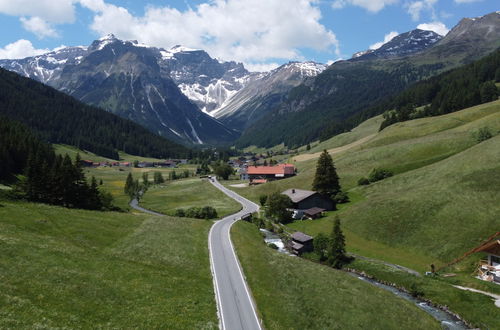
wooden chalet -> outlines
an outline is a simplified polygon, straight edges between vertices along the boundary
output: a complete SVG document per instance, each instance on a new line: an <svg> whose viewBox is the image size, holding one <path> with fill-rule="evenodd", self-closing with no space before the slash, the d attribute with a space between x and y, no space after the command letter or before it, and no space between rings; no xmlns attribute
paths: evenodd
<svg viewBox="0 0 500 330"><path fill-rule="evenodd" d="M313 237L312 237L301 232L296 232L291 235L291 239L288 243L287 247L295 254L297 255L301 255L302 253L309 252L313 251Z"/></svg>
<svg viewBox="0 0 500 330"><path fill-rule="evenodd" d="M483 252L487 254L487 259L480 261L478 272L478 276L482 279L490 282L494 282L500 284L500 238L498 238L477 248L474 252Z"/></svg>
<svg viewBox="0 0 500 330"><path fill-rule="evenodd" d="M264 179L269 181L282 179L285 178L290 177L295 175L295 166L292 164L280 164L273 166L248 166L247 171L246 169L246 174L251 184L253 180L262 180Z"/></svg>
<svg viewBox="0 0 500 330"><path fill-rule="evenodd" d="M307 190L298 189L292 188L281 193L291 198L293 204L293 208L297 210L308 210L314 208L319 208L324 210L321 212L333 210L335 209L335 203L331 199L316 192Z"/></svg>

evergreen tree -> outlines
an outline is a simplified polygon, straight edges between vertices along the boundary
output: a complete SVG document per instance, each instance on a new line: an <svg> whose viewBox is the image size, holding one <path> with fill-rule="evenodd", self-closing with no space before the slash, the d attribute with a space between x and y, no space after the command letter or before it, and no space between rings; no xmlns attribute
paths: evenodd
<svg viewBox="0 0 500 330"><path fill-rule="evenodd" d="M127 177L124 189L124 192L132 198L132 197L134 193L134 180L131 172L130 171Z"/></svg>
<svg viewBox="0 0 500 330"><path fill-rule="evenodd" d="M320 261L324 261L327 257L328 253L328 248L330 244L330 240L325 234L321 233L320 233L315 237L314 238L313 243L315 252L319 257Z"/></svg>
<svg viewBox="0 0 500 330"><path fill-rule="evenodd" d="M146 187L148 187L150 183L148 177L149 177L148 172L144 172L142 175L143 185Z"/></svg>
<svg viewBox="0 0 500 330"><path fill-rule="evenodd" d="M492 81L488 81L488 82L483 83L480 90L481 102L484 103L494 101L498 99L498 90L496 86Z"/></svg>
<svg viewBox="0 0 500 330"><path fill-rule="evenodd" d="M340 219L337 215L334 220L334 224L330 239L331 239L328 262L331 266L335 268L340 269L347 263L348 259L345 253L345 238L342 232L340 225Z"/></svg>
<svg viewBox="0 0 500 330"><path fill-rule="evenodd" d="M332 158L325 149L318 159L315 176L313 182L313 189L319 193L326 196L330 197L334 196L341 191L339 180Z"/></svg>

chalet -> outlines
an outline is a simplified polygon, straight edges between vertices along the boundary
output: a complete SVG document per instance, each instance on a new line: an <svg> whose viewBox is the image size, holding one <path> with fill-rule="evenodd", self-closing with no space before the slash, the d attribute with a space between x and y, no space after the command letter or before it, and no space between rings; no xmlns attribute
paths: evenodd
<svg viewBox="0 0 500 330"><path fill-rule="evenodd" d="M314 191L296 189L292 188L281 193L291 198L293 204L293 208L297 210L308 210L314 208L319 208L325 210L321 212L328 210L334 210L335 206L334 202L329 198L318 193Z"/></svg>
<svg viewBox="0 0 500 330"><path fill-rule="evenodd" d="M481 246L474 251L477 252L485 252L487 255L487 259L481 261L478 271L479 278L488 281L500 284L500 237L487 243Z"/></svg>
<svg viewBox="0 0 500 330"><path fill-rule="evenodd" d="M295 175L295 168L293 164L281 164L274 166L248 166L247 171L248 178L251 184L253 180L260 180L265 179L269 181L281 179L293 176Z"/></svg>
<svg viewBox="0 0 500 330"><path fill-rule="evenodd" d="M306 252L310 252L313 251L313 239L312 237L301 232L296 232L291 235L291 239L288 243L288 247L294 254L299 255Z"/></svg>

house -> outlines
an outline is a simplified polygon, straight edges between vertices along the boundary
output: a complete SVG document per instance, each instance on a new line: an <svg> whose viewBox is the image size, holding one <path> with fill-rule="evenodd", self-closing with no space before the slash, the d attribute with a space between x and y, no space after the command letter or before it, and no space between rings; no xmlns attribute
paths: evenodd
<svg viewBox="0 0 500 330"><path fill-rule="evenodd" d="M94 161L88 160L80 160L80 162L81 166L86 167L92 167L94 163L92 162Z"/></svg>
<svg viewBox="0 0 500 330"><path fill-rule="evenodd" d="M313 251L313 239L312 237L301 232L296 232L291 235L291 239L288 243L288 247L294 254L299 255L306 252L310 252Z"/></svg>
<svg viewBox="0 0 500 330"><path fill-rule="evenodd" d="M314 208L320 208L326 210L335 210L335 203L329 198L318 193L314 191L305 190L292 188L281 193L291 198L293 204L293 208L299 210L308 210Z"/></svg>
<svg viewBox="0 0 500 330"><path fill-rule="evenodd" d="M500 238L497 238L481 246L474 251L477 252L485 252L487 255L487 260L480 261L478 272L478 276L482 279L488 281L500 284Z"/></svg>
<svg viewBox="0 0 500 330"><path fill-rule="evenodd" d="M323 212L327 211L326 210L322 208L317 207L313 207L304 211L304 216L310 219L316 219L322 216Z"/></svg>
<svg viewBox="0 0 500 330"><path fill-rule="evenodd" d="M292 164L281 164L274 166L248 166L247 170L247 174L251 184L253 180L259 179L257 180L265 179L269 181L281 179L293 176L295 175L295 166Z"/></svg>

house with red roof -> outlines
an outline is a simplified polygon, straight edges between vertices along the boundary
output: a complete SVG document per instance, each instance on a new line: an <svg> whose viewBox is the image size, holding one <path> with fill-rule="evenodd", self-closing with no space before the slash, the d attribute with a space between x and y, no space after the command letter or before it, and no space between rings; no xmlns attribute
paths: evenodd
<svg viewBox="0 0 500 330"><path fill-rule="evenodd" d="M280 164L273 166L248 166L246 173L251 184L257 184L266 182L274 180L277 180L293 176L295 175L295 166L292 164Z"/></svg>

